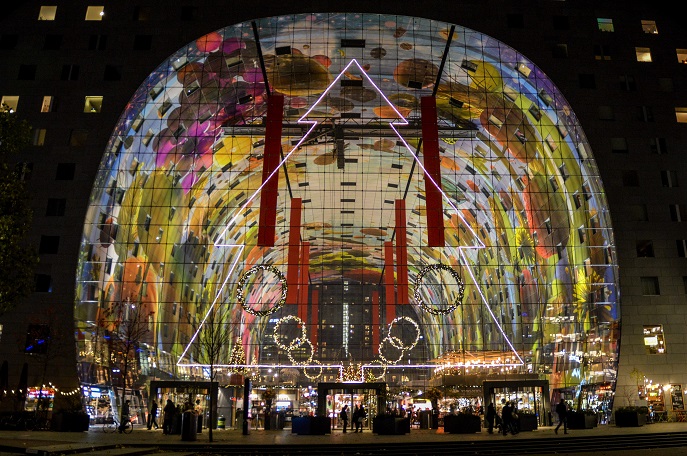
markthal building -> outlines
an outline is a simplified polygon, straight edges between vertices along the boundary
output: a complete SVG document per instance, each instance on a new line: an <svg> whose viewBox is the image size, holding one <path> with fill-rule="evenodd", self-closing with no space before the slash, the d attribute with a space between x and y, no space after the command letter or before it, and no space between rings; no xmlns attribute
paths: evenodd
<svg viewBox="0 0 687 456"><path fill-rule="evenodd" d="M520 408L540 413L562 398L600 409L609 409L617 372L619 343L618 271L613 233L596 161L577 117L555 85L524 54L484 34L450 23L395 15L327 13L267 17L229 26L198 37L163 61L134 94L111 134L95 180L84 225L75 304L80 382L90 385L119 385L134 391L144 404L149 394L164 399L213 379L219 387L219 406L231 417L246 394L259 409L265 389L278 389L277 407L296 413L332 413L346 394L377 409L423 405L437 389L445 410L518 400ZM384 385L386 404L373 390Z"/></svg>

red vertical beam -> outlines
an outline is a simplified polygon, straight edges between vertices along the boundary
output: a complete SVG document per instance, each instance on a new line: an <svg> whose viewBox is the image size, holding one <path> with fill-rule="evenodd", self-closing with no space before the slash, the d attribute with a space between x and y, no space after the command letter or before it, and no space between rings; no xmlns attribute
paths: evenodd
<svg viewBox="0 0 687 456"><path fill-rule="evenodd" d="M380 318L379 295L379 291L375 289L372 293L372 335L373 353L378 355L378 351L380 342L380 330L379 326Z"/></svg>
<svg viewBox="0 0 687 456"><path fill-rule="evenodd" d="M409 304L408 293L408 269L406 214L405 200L400 199L395 201L396 240L396 255L397 283L398 295L397 300L400 305Z"/></svg>
<svg viewBox="0 0 687 456"><path fill-rule="evenodd" d="M428 236L428 247L441 247L445 246L441 184L441 169L439 151L439 144L436 101L434 97L421 97L422 135L423 140L422 145L425 173L426 212Z"/></svg>
<svg viewBox="0 0 687 456"><path fill-rule="evenodd" d="M316 288L314 288L311 295L312 305L311 309L310 324L310 340L312 343L314 351L317 345L317 341L319 320L319 290Z"/></svg>
<svg viewBox="0 0 687 456"><path fill-rule="evenodd" d="M298 317L306 324L308 320L308 296L309 286L308 282L309 274L309 256L310 242L303 242L300 256L301 260L300 262L299 287L298 312Z"/></svg>
<svg viewBox="0 0 687 456"><path fill-rule="evenodd" d="M395 317L395 311L396 299L394 279L394 261L393 244L390 240L384 243L384 268L386 303L385 309L386 319L386 323L389 324Z"/></svg>
<svg viewBox="0 0 687 456"><path fill-rule="evenodd" d="M259 214L258 245L271 247L275 245L276 229L276 219L278 188L278 173L271 174L276 171L280 162L281 143L284 97L280 95L271 95L268 100L265 135L262 181L263 185L261 190Z"/></svg>
<svg viewBox="0 0 687 456"><path fill-rule="evenodd" d="M290 227L289 236L287 273L286 277L288 289L287 290L286 304L296 305L298 301L298 278L300 259L300 251L301 247L300 242L301 220L302 214L302 198L292 198L291 202L290 219Z"/></svg>

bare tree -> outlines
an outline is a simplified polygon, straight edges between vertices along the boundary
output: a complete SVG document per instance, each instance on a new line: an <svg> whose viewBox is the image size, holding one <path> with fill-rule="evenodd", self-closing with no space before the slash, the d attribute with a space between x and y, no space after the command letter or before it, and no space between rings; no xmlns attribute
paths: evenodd
<svg viewBox="0 0 687 456"><path fill-rule="evenodd" d="M213 306L200 326L196 339L196 352L198 360L201 364L208 365L209 378L211 387L209 397L209 418L210 422L208 426L209 442L213 442L213 425L215 418L213 414L215 408L214 404L215 398L212 389L212 384L216 379L219 371L216 367L227 353L233 338L230 328L228 313L223 306Z"/></svg>

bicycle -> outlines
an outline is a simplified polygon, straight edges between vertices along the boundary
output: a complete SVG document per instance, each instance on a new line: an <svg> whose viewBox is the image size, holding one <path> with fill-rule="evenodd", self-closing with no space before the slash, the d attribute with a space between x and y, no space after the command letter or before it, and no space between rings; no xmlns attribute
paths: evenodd
<svg viewBox="0 0 687 456"><path fill-rule="evenodd" d="M122 433L130 434L133 430L133 424L131 419L127 419L122 425L117 418L113 417L112 422L103 425L103 431L106 433L113 433L118 431Z"/></svg>

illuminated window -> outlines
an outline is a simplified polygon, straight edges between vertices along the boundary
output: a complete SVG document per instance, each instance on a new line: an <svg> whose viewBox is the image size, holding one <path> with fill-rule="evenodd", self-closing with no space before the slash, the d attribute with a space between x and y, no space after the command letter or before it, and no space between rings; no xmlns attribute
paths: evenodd
<svg viewBox="0 0 687 456"><path fill-rule="evenodd" d="M687 108L683 107L676 107L675 109L676 115L676 119L678 123L687 123Z"/></svg>
<svg viewBox="0 0 687 456"><path fill-rule="evenodd" d="M594 45L594 49L595 59L598 60L611 60L611 56L610 47L609 45Z"/></svg>
<svg viewBox="0 0 687 456"><path fill-rule="evenodd" d="M614 32L613 20L608 18L597 18L598 29L603 32Z"/></svg>
<svg viewBox="0 0 687 456"><path fill-rule="evenodd" d="M101 112L103 97L101 96L85 96L84 113L99 113Z"/></svg>
<svg viewBox="0 0 687 456"><path fill-rule="evenodd" d="M667 354L662 325L653 325L649 326L645 325L643 329L644 344L648 354Z"/></svg>
<svg viewBox="0 0 687 456"><path fill-rule="evenodd" d="M642 288L642 295L649 296L656 295L660 295L660 292L658 278L659 277L651 276L649 277L641 277L640 280Z"/></svg>
<svg viewBox="0 0 687 456"><path fill-rule="evenodd" d="M637 47L635 48L636 52L636 58L638 62L652 62L651 52L650 48L641 47Z"/></svg>
<svg viewBox="0 0 687 456"><path fill-rule="evenodd" d="M641 20L642 29L644 33L651 34L658 34L656 23L654 20Z"/></svg>
<svg viewBox="0 0 687 456"><path fill-rule="evenodd" d="M51 112L53 107L54 97L52 96L45 96L44 95L43 100L41 107L41 113L46 113Z"/></svg>
<svg viewBox="0 0 687 456"><path fill-rule="evenodd" d="M56 14L57 6L41 6L39 14L38 20L43 20L50 21L55 20Z"/></svg>
<svg viewBox="0 0 687 456"><path fill-rule="evenodd" d="M88 6L85 18L86 21L101 21L104 14L104 6Z"/></svg>
<svg viewBox="0 0 687 456"><path fill-rule="evenodd" d="M685 64L687 64L687 49L676 49L677 58L678 62Z"/></svg>
<svg viewBox="0 0 687 456"><path fill-rule="evenodd" d="M46 129L41 128L37 128L33 130L33 138L32 142L34 146L43 146L45 141L46 131Z"/></svg>
<svg viewBox="0 0 687 456"><path fill-rule="evenodd" d="M19 96L3 96L0 102L0 109L3 111L9 110L11 112L16 112L17 108Z"/></svg>

